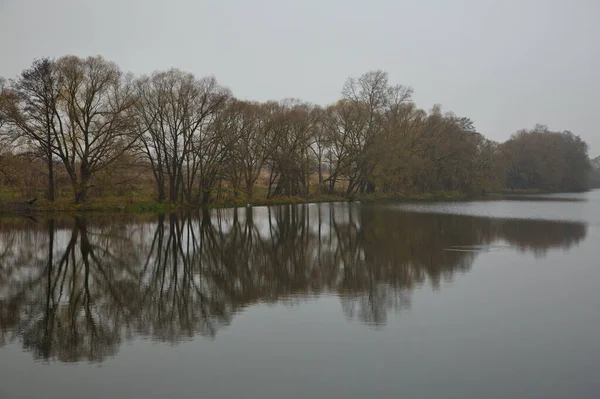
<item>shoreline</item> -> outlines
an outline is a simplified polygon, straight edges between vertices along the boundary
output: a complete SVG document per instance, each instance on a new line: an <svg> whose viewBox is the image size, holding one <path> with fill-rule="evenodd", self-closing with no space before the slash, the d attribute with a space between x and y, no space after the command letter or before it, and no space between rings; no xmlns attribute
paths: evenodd
<svg viewBox="0 0 600 399"><path fill-rule="evenodd" d="M28 207L24 205L24 200L4 204L0 204L0 216L22 215L74 214L87 213L166 213L184 210L225 209L252 206L270 206L317 203L350 202L404 201L466 200L467 196L450 195L446 194L434 195L416 195L412 196L400 195L377 195L369 195L357 196L351 199L346 197L335 195L316 195L267 198L256 199L249 202L243 199L233 200L217 200L207 206L172 203L162 203L151 201L146 201L123 203L91 202L87 204L76 204L66 201L59 201L52 203L43 201L33 206Z"/></svg>
<svg viewBox="0 0 600 399"><path fill-rule="evenodd" d="M24 216L47 215L105 213L123 213L132 214L155 213L168 213L180 211L193 210L229 209L243 207L289 205L300 204L346 202L355 202L370 203L391 201L400 202L442 202L446 201L463 202L482 200L496 200L535 197L546 194L568 194L564 192L549 192L526 190L520 191L497 191L483 194L471 195L456 193L424 194L413 195L405 194L396 194L388 195L379 193L375 194L360 195L353 198L333 195L314 195L255 199L250 202L242 199L234 200L217 200L207 206L171 203L162 203L151 201L145 201L124 203L105 202L99 201L86 204L76 204L66 201L58 201L54 203L48 203L43 201L38 204L28 207L24 205L24 200L4 204L0 203L0 216Z"/></svg>

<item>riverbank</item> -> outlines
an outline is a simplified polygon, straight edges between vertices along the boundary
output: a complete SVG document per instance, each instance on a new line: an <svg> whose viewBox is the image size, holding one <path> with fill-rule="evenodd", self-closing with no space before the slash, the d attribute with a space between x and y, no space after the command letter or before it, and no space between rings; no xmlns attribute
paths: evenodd
<svg viewBox="0 0 600 399"><path fill-rule="evenodd" d="M305 196L286 196L271 198L259 198L248 201L242 198L238 199L215 200L209 205L203 207L189 204L161 203L147 199L134 200L115 197L100 199L93 199L85 204L73 204L71 200L65 198L51 203L44 200L37 201L34 205L28 205L26 200L17 200L0 202L0 215L20 215L90 213L167 213L181 210L208 209L220 209L253 206L265 206L333 202L355 202L370 203L388 201L411 202L462 201L516 199L552 193L535 190L516 190L514 191L497 191L483 194L469 195L457 192L414 194L395 193L395 194L376 193L356 196L351 199L340 195L326 195L312 194Z"/></svg>
<svg viewBox="0 0 600 399"><path fill-rule="evenodd" d="M378 194L359 195L351 199L340 195L322 195L312 194L305 196L288 196L272 198L259 198L248 201L244 199L215 200L210 205L203 207L181 204L162 203L148 200L130 201L117 197L93 200L85 204L74 204L67 199L50 202L43 200L38 201L35 205L25 205L26 200L20 200L0 203L0 215L7 215L22 214L26 215L39 214L72 213L106 212L117 213L158 213L171 212L179 210L204 208L209 209L218 209L251 206L265 206L331 202L354 202L399 201L429 201L452 200L465 200L471 197L457 193L427 194L416 195L396 194L392 195L376 193Z"/></svg>
<svg viewBox="0 0 600 399"><path fill-rule="evenodd" d="M253 200L249 202L243 199L217 200L207 206L202 207L188 204L166 203L161 203L154 201L140 201L133 202L115 199L92 200L85 204L75 204L67 200L61 200L53 202L42 201L30 206L24 205L24 201L14 201L0 204L0 214L43 214L66 213L110 212L115 213L121 212L126 213L158 213L171 212L179 210L204 208L211 209L231 208L249 206L260 206L311 203L349 201L339 196L311 196L302 197L298 196L290 197L280 197L269 199L264 198Z"/></svg>

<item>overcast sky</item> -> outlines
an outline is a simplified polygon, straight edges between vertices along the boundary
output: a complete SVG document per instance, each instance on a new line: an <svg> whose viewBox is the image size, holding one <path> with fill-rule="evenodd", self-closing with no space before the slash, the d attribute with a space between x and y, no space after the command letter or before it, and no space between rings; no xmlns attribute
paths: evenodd
<svg viewBox="0 0 600 399"><path fill-rule="evenodd" d="M60 56L68 54L83 56L100 54L120 65L123 70L140 74L176 66L200 76L213 74L239 98L261 100L293 97L324 105L338 100L344 80L376 68L389 72L391 82L413 86L417 104L425 110L438 103L460 115L470 117L479 131L496 140L503 141L519 128L529 128L539 122L558 130L568 129L580 135L591 145L591 156L600 155L600 25L600 0L301 0L96 0L0 0L0 76L14 77L35 58Z"/></svg>

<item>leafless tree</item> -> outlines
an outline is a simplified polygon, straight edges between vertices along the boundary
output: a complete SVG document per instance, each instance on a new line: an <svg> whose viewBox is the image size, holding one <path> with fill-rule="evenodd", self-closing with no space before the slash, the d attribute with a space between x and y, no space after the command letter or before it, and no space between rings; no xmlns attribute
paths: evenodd
<svg viewBox="0 0 600 399"><path fill-rule="evenodd" d="M23 71L18 79L13 82L10 87L2 90L3 94L0 103L0 124L2 119L10 128L10 138L14 141L21 138L38 152L47 164L48 180L47 200L54 201L55 197L54 168L54 149L56 145L56 133L60 130L58 112L58 104L60 100L61 80L60 76L56 69L54 61L47 58L35 60L30 68Z"/></svg>
<svg viewBox="0 0 600 399"><path fill-rule="evenodd" d="M144 150L152 169L156 182L159 201L165 201L168 183L169 201L177 202L180 194L185 194L187 200L191 201L194 183L203 160L203 152L207 143L207 132L216 115L230 97L230 92L218 84L213 77L198 80L191 74L175 69L161 72L155 72L152 76L139 79L136 85L139 101L136 108L138 130L146 132L140 137Z"/></svg>
<svg viewBox="0 0 600 399"><path fill-rule="evenodd" d="M315 107L311 105L292 100L280 103L272 103L269 107L269 128L274 146L268 159L269 175L268 197L283 195L301 195L308 194L309 184L310 156L310 147L313 141L313 136L318 114Z"/></svg>
<svg viewBox="0 0 600 399"><path fill-rule="evenodd" d="M62 160L74 189L76 204L85 202L91 179L95 173L112 163L135 144L140 135L131 117L136 101L131 76L125 76L115 64L106 60L99 56L83 59L69 55L58 60L57 65L62 80L58 115L60 128L55 133L54 153Z"/></svg>
<svg viewBox="0 0 600 399"><path fill-rule="evenodd" d="M246 195L248 199L253 199L253 188L270 155L273 148L273 141L268 128L268 107L261 104L241 101L236 101L230 106L235 109L237 117L233 125L233 129L237 130L237 139L233 147L233 156L231 162L231 168L235 169L230 173L234 179L239 174L238 179L243 181Z"/></svg>

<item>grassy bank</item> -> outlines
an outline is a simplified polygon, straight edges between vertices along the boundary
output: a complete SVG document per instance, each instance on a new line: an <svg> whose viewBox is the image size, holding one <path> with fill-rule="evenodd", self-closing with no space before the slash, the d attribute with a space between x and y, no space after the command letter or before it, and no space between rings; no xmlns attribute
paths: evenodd
<svg viewBox="0 0 600 399"><path fill-rule="evenodd" d="M14 200L0 203L0 214L23 214L34 213L39 214L82 213L105 212L120 213L162 213L185 209L199 209L198 205L162 203L151 200L132 202L117 198L110 199L92 200L85 204L75 204L71 201L65 199L52 202L41 200L34 206L29 207L23 205L23 200ZM325 195L321 196L311 195L307 196L279 197L269 199L263 198L248 201L244 199L236 199L216 200L204 208L213 209L232 208L236 207L277 205L311 203L347 201L342 197Z"/></svg>
<svg viewBox="0 0 600 399"><path fill-rule="evenodd" d="M196 209L200 207L186 204L159 203L148 199L142 199L135 201L118 197L94 199L85 204L74 204L71 200L64 198L51 203L41 199L35 206L27 207L19 205L17 211L11 204L22 204L23 200L6 201L0 205L0 214L28 213L45 214L70 213L110 212L115 213L157 213L170 212L183 209ZM205 208L211 209L234 208L234 207L297 204L331 202L343 202L358 201L367 203L381 201L446 201L453 200L457 201L469 199L468 196L458 193L421 194L417 195L374 193L376 194L360 195L351 199L338 195L326 195L312 194L305 196L292 196L269 198L259 198L249 201L243 198L237 199L217 199Z"/></svg>
<svg viewBox="0 0 600 399"><path fill-rule="evenodd" d="M244 198L215 199L211 204L204 208L217 209L251 206L263 206L331 202L346 202L357 201L365 203L370 203L388 201L413 202L462 201L481 199L494 199L541 194L547 193L537 190L508 190L469 195L459 192L444 192L419 194L405 193L375 193L356 196L350 199L341 195L323 195L314 193L304 196L289 196L270 198L266 198L266 192L251 201ZM28 208L23 206L25 199L12 198L0 200L0 214L21 214L25 213L46 214L72 214L101 212L110 213L166 213L184 209L199 209L198 205L161 203L155 201L148 195L131 196L126 197L116 196L90 199L88 203L77 205L73 203L70 197L63 197L52 203L42 199L38 201L36 205ZM10 204L19 204L17 212Z"/></svg>

